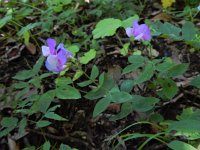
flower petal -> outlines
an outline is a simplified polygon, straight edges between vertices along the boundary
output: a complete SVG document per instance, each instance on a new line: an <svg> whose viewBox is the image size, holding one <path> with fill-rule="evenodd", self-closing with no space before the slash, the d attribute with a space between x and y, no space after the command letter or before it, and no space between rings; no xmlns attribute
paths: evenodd
<svg viewBox="0 0 200 150"><path fill-rule="evenodd" d="M58 45L56 50L58 51L60 49L65 49L64 46L64 45L65 44L61 43Z"/></svg>
<svg viewBox="0 0 200 150"><path fill-rule="evenodd" d="M50 55L50 48L46 46L42 46L42 53L44 57L45 55L45 57L49 55Z"/></svg>
<svg viewBox="0 0 200 150"><path fill-rule="evenodd" d="M53 71L53 72L57 73L63 70L63 66L60 65L59 60L57 56L58 55L49 55L47 58L45 65L46 67L49 71Z"/></svg>
<svg viewBox="0 0 200 150"><path fill-rule="evenodd" d="M141 25L138 24L138 20L134 20L133 23L133 29L135 29L139 27Z"/></svg>
<svg viewBox="0 0 200 150"><path fill-rule="evenodd" d="M57 56L59 60L60 65L64 65L66 62L68 57L69 57L66 50L64 49L60 49L57 55Z"/></svg>
<svg viewBox="0 0 200 150"><path fill-rule="evenodd" d="M134 36L132 30L133 32L133 28L126 28L126 33L128 37Z"/></svg>
<svg viewBox="0 0 200 150"><path fill-rule="evenodd" d="M55 54L56 41L54 39L50 38L48 39L47 40L47 44L50 49L50 53L53 54Z"/></svg>

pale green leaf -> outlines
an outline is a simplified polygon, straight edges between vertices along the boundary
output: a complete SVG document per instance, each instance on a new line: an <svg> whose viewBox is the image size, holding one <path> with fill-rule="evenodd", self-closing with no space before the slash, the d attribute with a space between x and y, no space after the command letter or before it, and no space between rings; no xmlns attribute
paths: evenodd
<svg viewBox="0 0 200 150"><path fill-rule="evenodd" d="M91 50L85 53L84 52L84 56L80 57L80 63L83 64L88 64L89 62L90 61L95 58L96 54L96 50L92 49Z"/></svg>
<svg viewBox="0 0 200 150"><path fill-rule="evenodd" d="M191 145L181 141L173 140L175 141L173 141L168 144L166 145L173 150L198 150L196 148Z"/></svg>
<svg viewBox="0 0 200 150"><path fill-rule="evenodd" d="M55 112L48 112L43 116L49 119L51 119L59 121L65 121L68 120L59 115L54 113Z"/></svg>
<svg viewBox="0 0 200 150"><path fill-rule="evenodd" d="M45 120L41 120L37 122L36 125L38 128L42 128L47 126L51 124L51 122Z"/></svg>
<svg viewBox="0 0 200 150"><path fill-rule="evenodd" d="M42 150L50 150L51 146L51 145L49 141L46 141L42 146Z"/></svg>
<svg viewBox="0 0 200 150"><path fill-rule="evenodd" d="M60 87L56 89L56 96L60 99L66 100L69 99L80 99L81 97L80 92L75 88L71 86L67 85L63 88L60 88Z"/></svg>
<svg viewBox="0 0 200 150"><path fill-rule="evenodd" d="M104 36L113 36L118 28L121 26L122 26L122 21L118 19L110 18L102 20L99 22L98 22L95 28L92 33L93 33L94 39L106 37Z"/></svg>
<svg viewBox="0 0 200 150"><path fill-rule="evenodd" d="M0 20L0 28L1 28L8 22L12 19L12 16L11 15L7 15L1 19Z"/></svg>
<svg viewBox="0 0 200 150"><path fill-rule="evenodd" d="M125 29L129 27L132 27L134 19L135 20L139 20L139 16L137 15L132 16L134 17L130 17L127 19L122 21L122 25Z"/></svg>

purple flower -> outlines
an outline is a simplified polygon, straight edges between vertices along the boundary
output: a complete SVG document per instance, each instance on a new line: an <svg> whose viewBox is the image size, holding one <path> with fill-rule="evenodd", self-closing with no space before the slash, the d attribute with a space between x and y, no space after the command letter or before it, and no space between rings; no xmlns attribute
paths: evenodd
<svg viewBox="0 0 200 150"><path fill-rule="evenodd" d="M131 28L126 28L126 33L130 38L131 36L135 37L136 40L143 40L147 41L151 39L151 35L149 27L145 24L143 24L139 25L137 20L134 20L133 23L133 27Z"/></svg>
<svg viewBox="0 0 200 150"><path fill-rule="evenodd" d="M73 56L72 55L71 52L70 52L64 48L64 44L60 43L57 47L56 49L56 41L53 39L49 38L48 40L47 38L47 46L42 46L42 52L43 56L47 57L47 59L45 65L48 70L57 73L61 72L65 67L65 63L66 63L68 58Z"/></svg>

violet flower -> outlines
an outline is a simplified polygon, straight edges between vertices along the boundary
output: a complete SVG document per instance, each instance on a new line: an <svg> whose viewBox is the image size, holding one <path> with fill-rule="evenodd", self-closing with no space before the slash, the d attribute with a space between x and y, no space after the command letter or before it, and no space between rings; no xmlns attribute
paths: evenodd
<svg viewBox="0 0 200 150"><path fill-rule="evenodd" d="M134 19L132 28L126 28L126 33L128 36L129 37L133 36L133 38L134 36L136 40L143 40L147 41L151 39L151 35L149 27L145 24L143 24L139 25L137 20L135 20Z"/></svg>
<svg viewBox="0 0 200 150"><path fill-rule="evenodd" d="M53 71L54 73L58 73L64 70L65 66L65 64L70 56L71 57L72 57L72 53L67 50L64 48L64 44L60 43L57 47L56 49L56 41L53 39L49 38L48 40L47 38L47 46L42 46L42 52L43 56L47 57L46 63L45 64L46 68L50 71Z"/></svg>

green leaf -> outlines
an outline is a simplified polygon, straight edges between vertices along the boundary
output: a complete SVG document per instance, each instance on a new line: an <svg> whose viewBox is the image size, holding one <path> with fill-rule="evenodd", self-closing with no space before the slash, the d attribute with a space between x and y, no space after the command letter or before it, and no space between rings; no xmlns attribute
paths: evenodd
<svg viewBox="0 0 200 150"><path fill-rule="evenodd" d="M176 84L173 80L165 78L163 79L157 79L156 81L162 88L162 90L158 92L162 92L162 94L164 94L166 98L171 99L178 93L178 88Z"/></svg>
<svg viewBox="0 0 200 150"><path fill-rule="evenodd" d="M144 97L137 95L133 95L132 99L133 109L139 112L146 112L154 108L155 104L159 102L159 99L152 97Z"/></svg>
<svg viewBox="0 0 200 150"><path fill-rule="evenodd" d="M92 49L91 50L83 54L85 55L80 58L80 63L83 64L88 64L89 62L90 61L95 58L96 54L96 50Z"/></svg>
<svg viewBox="0 0 200 150"><path fill-rule="evenodd" d="M1 126L6 128L2 130L0 132L0 138L7 135L9 133L17 127L18 119L14 117L4 117L1 121Z"/></svg>
<svg viewBox="0 0 200 150"><path fill-rule="evenodd" d="M143 57L139 55L133 55L129 57L128 60L128 61L133 64L126 66L123 70L123 74L129 73L136 70L137 69L143 65L145 61L144 57Z"/></svg>
<svg viewBox="0 0 200 150"><path fill-rule="evenodd" d="M77 70L72 80L74 81L80 78L84 73L82 70Z"/></svg>
<svg viewBox="0 0 200 150"><path fill-rule="evenodd" d="M1 29L4 25L8 24L6 23L8 22L12 19L12 15L7 15L1 19L0 20L0 27Z"/></svg>
<svg viewBox="0 0 200 150"><path fill-rule="evenodd" d="M133 63L141 64L145 62L145 58L143 56L139 55L133 55L129 57L128 56L128 60L129 62L135 64Z"/></svg>
<svg viewBox="0 0 200 150"><path fill-rule="evenodd" d="M13 79L20 80L25 80L31 78L33 75L34 77L32 70L25 70L18 72L13 78Z"/></svg>
<svg viewBox="0 0 200 150"><path fill-rule="evenodd" d="M19 36L21 36L26 32L42 24L39 22L35 22L37 23L31 23L26 26L21 28L21 30L16 34Z"/></svg>
<svg viewBox="0 0 200 150"><path fill-rule="evenodd" d="M106 95L109 91L109 90L115 86L115 82L109 77L104 73L102 73L99 78L99 86L96 88L87 93L84 97L90 100L92 100L100 98Z"/></svg>
<svg viewBox="0 0 200 150"><path fill-rule="evenodd" d="M131 43L127 43L122 46L124 47L119 50L120 52L120 54L123 54L121 55L126 56L128 53L129 48L130 44Z"/></svg>
<svg viewBox="0 0 200 150"><path fill-rule="evenodd" d="M73 45L67 48L73 55L74 57L78 51L79 53L80 48L76 45Z"/></svg>
<svg viewBox="0 0 200 150"><path fill-rule="evenodd" d="M75 88L71 86L67 85L63 88L60 88L60 87L56 89L56 96L60 99L66 100L67 99L80 99L81 97L80 92Z"/></svg>
<svg viewBox="0 0 200 150"><path fill-rule="evenodd" d="M84 81L76 84L78 84L78 86L83 87L90 85L92 83L94 83L90 80L86 80L88 81Z"/></svg>
<svg viewBox="0 0 200 150"><path fill-rule="evenodd" d="M91 72L90 77L92 80L95 80L99 74L99 70L96 65L94 65Z"/></svg>
<svg viewBox="0 0 200 150"><path fill-rule="evenodd" d="M99 100L95 106L93 113L93 117L95 117L99 115L101 113L106 110L109 105L111 101L110 102L110 98L106 97L104 98L103 98L100 100Z"/></svg>
<svg viewBox="0 0 200 150"><path fill-rule="evenodd" d="M195 108L190 107L188 108L183 109L183 110L181 114L182 115L175 117L179 120L186 120L188 119L191 120L189 119L194 120L199 120L200 118L200 109L197 109Z"/></svg>
<svg viewBox="0 0 200 150"><path fill-rule="evenodd" d="M19 135L24 135L25 133L25 128L27 125L27 120L28 119L24 118L19 122L19 130L18 131Z"/></svg>
<svg viewBox="0 0 200 150"><path fill-rule="evenodd" d="M65 121L68 120L59 115L54 113L55 112L48 112L43 116L49 119L51 119L59 121Z"/></svg>
<svg viewBox="0 0 200 150"><path fill-rule="evenodd" d="M184 64L179 64L169 69L165 75L167 77L174 77L184 74L187 70L189 66L189 64L183 63Z"/></svg>
<svg viewBox="0 0 200 150"><path fill-rule="evenodd" d="M10 127L6 128L5 129L0 131L0 138L4 136L8 135L8 133L9 133L16 128L13 126Z"/></svg>
<svg viewBox="0 0 200 150"><path fill-rule="evenodd" d="M3 119L1 121L1 126L4 127L13 127L17 126L18 120L17 118L13 117L3 117Z"/></svg>
<svg viewBox="0 0 200 150"><path fill-rule="evenodd" d="M27 30L26 32L24 32L23 36L25 45L28 45L29 44L30 34Z"/></svg>
<svg viewBox="0 0 200 150"><path fill-rule="evenodd" d="M41 120L37 122L36 125L38 128L42 128L47 126L51 124L51 122L45 120Z"/></svg>
<svg viewBox="0 0 200 150"><path fill-rule="evenodd" d="M130 17L127 19L122 21L122 27L126 28L125 29L129 27L132 27L134 19L135 20L139 20L139 16L137 15L133 15L135 16Z"/></svg>
<svg viewBox="0 0 200 150"><path fill-rule="evenodd" d="M67 145L63 144L61 144L59 148L59 150L68 150L67 147ZM70 148L69 150L71 150Z"/></svg>
<svg viewBox="0 0 200 150"><path fill-rule="evenodd" d="M37 74L40 70L43 65L45 58L45 56L44 58L43 56L39 58L35 65L34 65L32 70L34 74Z"/></svg>
<svg viewBox="0 0 200 150"><path fill-rule="evenodd" d="M61 87L65 88L63 87L68 86L68 84L74 83L73 82L70 77L59 77L61 78L57 78L55 82L56 84L56 86Z"/></svg>
<svg viewBox="0 0 200 150"><path fill-rule="evenodd" d="M182 38L186 41L190 41L194 39L195 39L195 37L196 33L194 24L192 22L188 22L188 21L183 25L182 30Z"/></svg>
<svg viewBox="0 0 200 150"><path fill-rule="evenodd" d="M138 84L142 83L151 79L154 73L154 65L150 62L148 63L147 64L142 72L141 74L140 72L140 74L134 81L135 86L137 84Z"/></svg>
<svg viewBox="0 0 200 150"><path fill-rule="evenodd" d="M118 28L121 26L122 26L122 21L118 19L108 18L109 19L100 20L102 21L98 22L95 28L92 33L93 33L94 39L100 38L104 38L106 36L113 36Z"/></svg>
<svg viewBox="0 0 200 150"><path fill-rule="evenodd" d="M133 109L132 104L129 102L124 103L122 104L120 113L118 113L118 114L113 116L110 118L109 119L110 121L114 121L122 119L129 115L131 112L132 114Z"/></svg>
<svg viewBox="0 0 200 150"><path fill-rule="evenodd" d="M172 123L171 123L167 129L168 132L169 130L169 132L174 130L180 132L186 132L190 133L200 131L200 121L198 120L191 119L188 119L184 120L176 121Z"/></svg>
<svg viewBox="0 0 200 150"><path fill-rule="evenodd" d="M122 90L120 91L130 92L131 92L131 91L133 88L134 84L133 80L124 80L121 85L120 89Z"/></svg>
<svg viewBox="0 0 200 150"><path fill-rule="evenodd" d="M45 113L49 107L51 103L54 99L55 95L55 90L50 90L40 96L39 100L35 101L30 110L32 112L30 113L35 113L39 111Z"/></svg>
<svg viewBox="0 0 200 150"><path fill-rule="evenodd" d="M166 145L173 150L198 150L196 148L191 145L181 141L173 140L175 141L173 141L168 144Z"/></svg>
<svg viewBox="0 0 200 150"><path fill-rule="evenodd" d="M181 29L178 27L174 26L174 25L167 22L163 23L165 24L160 24L159 31L163 34L170 36L170 37L175 39L176 40L180 40L181 39L180 35Z"/></svg>
<svg viewBox="0 0 200 150"><path fill-rule="evenodd" d="M198 76L194 78L190 83L191 85L196 87L199 88L200 88L200 76Z"/></svg>
<svg viewBox="0 0 200 150"><path fill-rule="evenodd" d="M42 146L42 150L50 150L51 146L51 145L49 141L46 141Z"/></svg>
<svg viewBox="0 0 200 150"><path fill-rule="evenodd" d="M29 86L29 83L25 82L21 82L13 84L13 87L16 89L22 89Z"/></svg>
<svg viewBox="0 0 200 150"><path fill-rule="evenodd" d="M125 92L121 91L123 92L110 92L109 97L110 98L112 102L117 103L124 103L131 100L132 98L132 97L129 93Z"/></svg>

